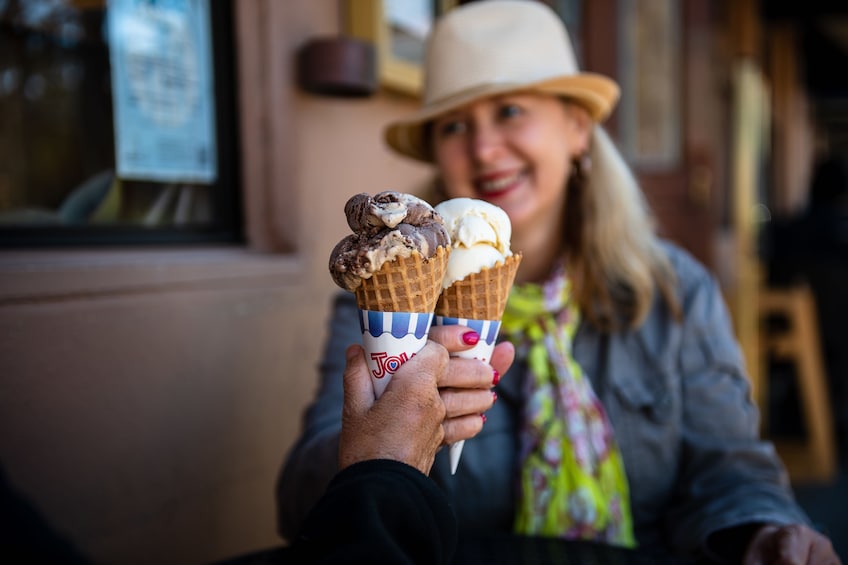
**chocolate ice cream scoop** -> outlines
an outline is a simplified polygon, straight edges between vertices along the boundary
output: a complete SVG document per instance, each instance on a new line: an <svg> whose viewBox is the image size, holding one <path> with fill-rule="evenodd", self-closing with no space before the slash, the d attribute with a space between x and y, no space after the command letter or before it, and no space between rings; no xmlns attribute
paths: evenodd
<svg viewBox="0 0 848 565"><path fill-rule="evenodd" d="M401 257L408 257L416 250L424 259L432 257L440 246L450 247L450 238L440 215L426 202L412 195L393 191L386 191L373 196L363 193L351 197L345 206L348 224L355 233L340 240L332 251L329 266L332 278L341 287L353 292L360 284L362 279L371 277L386 262Z"/></svg>

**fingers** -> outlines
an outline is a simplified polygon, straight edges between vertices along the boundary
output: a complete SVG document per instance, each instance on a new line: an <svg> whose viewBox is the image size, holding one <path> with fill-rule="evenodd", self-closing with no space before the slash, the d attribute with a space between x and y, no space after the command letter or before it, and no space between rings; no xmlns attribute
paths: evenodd
<svg viewBox="0 0 848 565"><path fill-rule="evenodd" d="M511 366L514 360L515 354L515 349L513 344L509 342L502 342L496 345L492 355L491 364L494 369L498 371L500 375L505 375Z"/></svg>
<svg viewBox="0 0 848 565"><path fill-rule="evenodd" d="M806 564L810 545L805 539L803 526L799 525L790 525L779 528L775 535L775 544L777 563L804 565Z"/></svg>
<svg viewBox="0 0 848 565"><path fill-rule="evenodd" d="M347 364L343 376L344 400L344 412L350 416L365 414L374 403L374 391L363 349L360 345L350 345L346 351Z"/></svg>
<svg viewBox="0 0 848 565"><path fill-rule="evenodd" d="M449 357L445 348L434 342L428 342L413 358L403 364L394 375L386 388L382 399L390 400L402 412L399 416L413 421L415 425L428 424L428 427L434 428L440 425L445 416L445 408L437 386L439 376L447 371Z"/></svg>
<svg viewBox="0 0 848 565"><path fill-rule="evenodd" d="M472 414L460 417L448 419L443 423L444 435L443 443L447 445L455 443L459 441L469 439L477 435L482 429L486 420L482 414Z"/></svg>
<svg viewBox="0 0 848 565"><path fill-rule="evenodd" d="M439 388L488 389L494 386L500 380L500 373L495 371L492 366L482 361L474 359L451 358L446 370L439 375L438 384Z"/></svg>
<svg viewBox="0 0 848 565"><path fill-rule="evenodd" d="M496 345L492 354L490 374L486 374L484 369L473 367L481 362L452 360L448 372L439 382L439 387L482 388L490 387L497 383L500 375L505 375L514 360L515 352L514 346L508 342L503 342ZM450 326L432 326L429 335L430 340L440 344L452 355L471 349L480 339L478 334L466 326L454 325ZM499 377L494 377L496 371Z"/></svg>
<svg viewBox="0 0 848 565"><path fill-rule="evenodd" d="M441 391L441 397L444 403L447 418L454 418L462 416L474 414L478 415L490 409L495 402L496 396L494 392L490 390L476 389L445 389Z"/></svg>
<svg viewBox="0 0 848 565"><path fill-rule="evenodd" d="M434 326L430 327L429 339L438 343L444 347L452 354L471 349L479 340L480 336L473 330L466 326L458 325Z"/></svg>
<svg viewBox="0 0 848 565"><path fill-rule="evenodd" d="M447 370L449 358L447 350L436 342L428 341L422 349L413 357L402 365L396 372L387 386L387 390L397 381L401 383L414 382L416 386L433 386L437 384L441 377ZM393 388L397 388L399 384L395 384Z"/></svg>
<svg viewBox="0 0 848 565"><path fill-rule="evenodd" d="M375 400L369 370L362 346L354 345L347 349L347 363L344 373L344 407L339 457L341 467L367 458L380 457L403 461L427 473L440 446L471 438L480 432L485 421L483 413L492 407L496 397L491 389L514 361L514 347L507 343L497 345L492 354L492 365L476 359L461 359L454 354L471 349L480 338L475 332L464 326L433 326L427 344L395 372L379 400Z"/></svg>
<svg viewBox="0 0 848 565"><path fill-rule="evenodd" d="M359 461L377 458L391 459L404 462L417 468L426 474L432 465L436 452L443 443L444 431L442 426L445 416L445 408L436 384L437 375L447 369L449 357L445 348L433 342L428 344L414 357L402 365L394 375L379 399L375 400L369 372L363 349L359 346L350 346L347 351L347 364L344 374L344 405L339 446L339 467L344 468Z"/></svg>
<svg viewBox="0 0 848 565"><path fill-rule="evenodd" d="M817 535L810 550L807 563L811 564L834 565L840 565L841 563L833 548L831 540L821 535Z"/></svg>
<svg viewBox="0 0 848 565"><path fill-rule="evenodd" d="M827 537L807 526L798 524L781 527L777 535L779 539L777 555L779 562L819 565L838 565L840 561L833 548L831 541Z"/></svg>
<svg viewBox="0 0 848 565"><path fill-rule="evenodd" d="M781 526L765 525L757 532L751 541L744 561L745 565L758 565L762 563L774 563L783 565L824 564L840 563L839 559L834 552L829 539L808 527L800 524Z"/></svg>

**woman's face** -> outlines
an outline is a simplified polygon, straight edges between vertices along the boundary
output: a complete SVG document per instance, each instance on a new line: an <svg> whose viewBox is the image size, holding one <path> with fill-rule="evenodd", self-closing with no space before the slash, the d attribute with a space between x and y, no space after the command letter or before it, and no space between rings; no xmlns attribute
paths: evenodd
<svg viewBox="0 0 848 565"><path fill-rule="evenodd" d="M440 170L448 198L466 197L483 199L503 208L511 219L514 236L527 239L529 230L549 230L558 228L562 219L567 179L571 172L571 160L587 150L591 122L586 112L553 96L529 93L514 93L478 101L441 117L434 122L432 133L435 161Z"/></svg>

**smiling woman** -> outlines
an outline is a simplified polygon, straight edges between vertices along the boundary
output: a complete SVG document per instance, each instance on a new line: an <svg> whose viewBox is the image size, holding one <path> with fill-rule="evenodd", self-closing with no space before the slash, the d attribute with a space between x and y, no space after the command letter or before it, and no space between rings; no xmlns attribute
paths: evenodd
<svg viewBox="0 0 848 565"><path fill-rule="evenodd" d="M0 245L163 242L168 241L233 241L236 236L237 218L232 140L233 121L231 69L221 54L229 43L229 2L208 3L196 1L164 5L118 1L57 2L12 0L0 4L0 49L5 56L0 66L0 154Z"/></svg>

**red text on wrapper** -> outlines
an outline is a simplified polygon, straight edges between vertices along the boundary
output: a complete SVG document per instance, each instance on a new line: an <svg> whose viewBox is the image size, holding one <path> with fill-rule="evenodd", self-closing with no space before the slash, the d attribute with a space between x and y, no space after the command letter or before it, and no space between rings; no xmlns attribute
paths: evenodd
<svg viewBox="0 0 848 565"><path fill-rule="evenodd" d="M378 369L370 371L375 378L380 379L394 374L403 363L415 356L415 354L408 356L405 352L398 355L389 356L387 352L375 352L370 354L371 359L376 363Z"/></svg>

